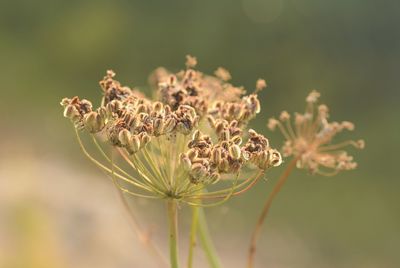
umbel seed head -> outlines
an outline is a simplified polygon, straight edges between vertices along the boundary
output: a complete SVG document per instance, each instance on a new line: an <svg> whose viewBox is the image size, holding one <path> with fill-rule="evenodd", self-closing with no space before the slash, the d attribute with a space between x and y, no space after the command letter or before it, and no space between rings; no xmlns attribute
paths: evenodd
<svg viewBox="0 0 400 268"><path fill-rule="evenodd" d="M270 146L267 138L253 130L247 131L247 124L260 112L261 108L257 93L267 85L261 78L257 81L254 93L247 95L244 87L236 87L228 82L231 78L231 74L221 67L215 72L215 76L202 73L194 69L197 65L197 59L192 56L187 56L185 69L175 74L159 67L151 76L151 85L155 91L155 99L148 98L138 90L121 85L115 78L115 72L109 70L99 83L102 90L101 106L94 110L91 102L77 97L62 99L61 104L64 109L64 116L70 119L77 131L77 136L80 140L81 130L90 134L104 158L93 162L115 179L116 185L125 193L137 196L178 199L191 205L204 196L213 197L229 197L241 192L242 188L251 186L269 169L280 165L282 161L281 155ZM254 175L235 186L224 184L216 192L211 189L206 193L204 189L210 185L232 178L238 178L242 171L246 175L250 172ZM121 159L113 159L115 154L108 156L105 144L111 146ZM131 167L131 171L123 170L121 165L115 163L122 159ZM89 154L81 140L85 155Z"/></svg>

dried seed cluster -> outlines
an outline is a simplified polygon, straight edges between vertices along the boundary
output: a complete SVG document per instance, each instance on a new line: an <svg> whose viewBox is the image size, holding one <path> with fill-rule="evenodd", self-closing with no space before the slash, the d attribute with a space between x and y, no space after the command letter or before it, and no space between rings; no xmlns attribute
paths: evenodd
<svg viewBox="0 0 400 268"><path fill-rule="evenodd" d="M248 122L260 112L260 103L256 94L245 95L243 88L235 87L227 82L231 76L225 69L219 68L214 76L205 75L193 69L197 63L197 59L188 55L186 64L187 69L172 75L164 69L158 69L152 76L151 81L156 82L158 99L150 100L138 91L122 85L116 80L114 71L108 71L100 83L103 93L101 106L94 111L91 102L76 97L63 99L61 103L64 108L64 116L71 119L77 129L84 130L102 137L110 144L127 152L140 175L154 187L170 196L182 195L179 191L186 191L193 185L206 185L219 181L222 175L238 173L245 164L252 164L262 170L281 165L282 160L278 151L270 148L267 139L253 130L248 130L248 141L242 144L244 130ZM257 92L266 86L265 80L258 80L256 86ZM209 122L210 128L200 123L203 119ZM188 179L190 182L189 186L185 186ZM144 155L139 153L145 149ZM150 150L146 149L149 144Z"/></svg>
<svg viewBox="0 0 400 268"><path fill-rule="evenodd" d="M279 119L271 118L268 123L268 129L273 130L279 128L286 140L282 149L284 157L293 156L298 158L297 165L298 168L304 168L309 170L313 173L317 173L323 175L333 175L342 170L348 170L355 169L358 165L353 161L353 157L349 155L342 149L347 146L351 145L359 149L364 148L364 140L354 141L350 140L335 144L330 143L336 135L344 130L348 130L352 131L354 127L353 123L346 121L340 122L328 122L329 112L328 108L325 104L316 105L320 96L319 92L313 91L306 97L306 110L304 114L294 113L294 128L292 125L290 115L286 110L281 113Z"/></svg>
<svg viewBox="0 0 400 268"><path fill-rule="evenodd" d="M218 141L214 144L209 136L203 134L197 130L188 144L189 151L185 153L181 154L181 160L183 165L190 175L190 180L194 183L214 183L218 181L222 174L237 173L247 161L257 166L261 169L265 169L272 167L279 166L282 161L280 154L277 150L270 148L268 141L265 137L257 133L253 129L248 130L250 138L246 144L242 145L241 131L235 131L237 123L235 120L229 124L225 121L218 126L217 133L219 137Z"/></svg>

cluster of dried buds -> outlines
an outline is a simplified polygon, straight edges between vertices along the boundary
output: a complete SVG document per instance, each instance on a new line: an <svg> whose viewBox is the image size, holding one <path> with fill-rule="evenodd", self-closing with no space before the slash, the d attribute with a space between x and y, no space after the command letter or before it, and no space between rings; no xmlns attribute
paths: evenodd
<svg viewBox="0 0 400 268"><path fill-rule="evenodd" d="M354 127L353 123L347 121L339 122L328 122L329 112L328 108L325 104L316 105L320 96L317 91L312 91L306 98L307 107L304 114L294 113L294 128L292 125L290 115L286 110L281 113L279 119L271 118L268 123L268 128L271 130L278 128L284 136L286 140L282 149L282 153L284 157L294 156L297 160L297 167L307 169L312 173L324 175L334 175L343 170L348 170L355 169L357 165L353 160L353 157L349 155L342 148L351 145L359 149L364 148L364 140L355 141L349 140L336 144L332 144L332 140L336 135L344 130L348 130L352 131Z"/></svg>
<svg viewBox="0 0 400 268"><path fill-rule="evenodd" d="M87 130L94 138L99 137L116 148L135 170L137 178L125 178L126 171L115 172L118 178L122 178L126 182L130 180L144 189L164 197L184 198L195 191L196 199L201 192L195 190L219 181L223 175L238 174L245 164L250 164L263 171L280 165L282 160L278 151L270 148L267 139L253 130L248 130L248 141L242 145L243 133L249 121L260 112L260 104L256 93L266 86L264 79L257 81L255 94L245 95L243 89L229 84L230 74L220 67L216 72L216 76L205 75L193 69L197 62L195 58L189 56L186 63L187 69L173 75L161 68L153 77L157 84L157 100L150 100L138 91L122 85L114 79L115 75L114 71L109 71L100 83L103 93L102 105L94 111L91 102L77 98L63 99L61 104L64 108L64 116L70 119L78 130ZM208 120L208 125L200 122Z"/></svg>

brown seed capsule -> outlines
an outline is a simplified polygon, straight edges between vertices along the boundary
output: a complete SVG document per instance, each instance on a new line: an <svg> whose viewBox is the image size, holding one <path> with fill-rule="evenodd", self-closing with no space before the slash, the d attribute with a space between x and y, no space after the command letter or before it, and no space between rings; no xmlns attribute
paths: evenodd
<svg viewBox="0 0 400 268"><path fill-rule="evenodd" d="M119 132L118 137L118 138L121 144L125 146L129 145L131 141L131 134L127 129L123 129Z"/></svg>
<svg viewBox="0 0 400 268"><path fill-rule="evenodd" d="M142 147L146 145L151 141L151 137L146 133L143 133L145 134L141 137L140 143L141 142Z"/></svg>
<svg viewBox="0 0 400 268"><path fill-rule="evenodd" d="M237 145L241 145L242 141L242 138L239 136L235 136L232 138L232 142Z"/></svg>
<svg viewBox="0 0 400 268"><path fill-rule="evenodd" d="M270 149L269 152L269 161L271 166L276 167L282 164L282 159L281 155L278 151L274 149Z"/></svg>
<svg viewBox="0 0 400 268"><path fill-rule="evenodd" d="M71 100L68 98L63 98L61 102L60 103L61 106L65 107L70 104Z"/></svg>
<svg viewBox="0 0 400 268"><path fill-rule="evenodd" d="M207 115L207 119L209 123L212 128L215 128L215 124L216 124L215 120L213 116L209 115L208 117Z"/></svg>
<svg viewBox="0 0 400 268"><path fill-rule="evenodd" d="M64 117L68 118L72 120L79 118L80 114L76 107L72 105L68 105L64 110Z"/></svg>
<svg viewBox="0 0 400 268"><path fill-rule="evenodd" d="M162 134L164 126L164 122L163 119L161 119L157 118L154 122L153 124L154 132L155 135L158 136Z"/></svg>
<svg viewBox="0 0 400 268"><path fill-rule="evenodd" d="M223 141L229 141L230 139L230 134L228 129L226 129L222 131L220 135L220 140Z"/></svg>
<svg viewBox="0 0 400 268"><path fill-rule="evenodd" d="M164 132L167 133L172 132L176 125L176 121L175 119L171 117L172 118L168 118L165 123L164 128ZM169 107L168 105L167 107Z"/></svg>
<svg viewBox="0 0 400 268"><path fill-rule="evenodd" d="M131 138L130 142L130 146L133 151L136 152L140 149L141 145L141 143L139 137L137 135L133 135Z"/></svg>
<svg viewBox="0 0 400 268"><path fill-rule="evenodd" d="M156 102L153 104L153 108L155 112L159 113L161 112L163 108L163 104L160 102Z"/></svg>
<svg viewBox="0 0 400 268"><path fill-rule="evenodd" d="M107 112L110 114L114 113L118 111L122 108L122 103L120 101L116 100L113 100L107 104L106 107Z"/></svg>
<svg viewBox="0 0 400 268"><path fill-rule="evenodd" d="M197 141L200 139L201 133L199 130L197 130L193 133L192 140Z"/></svg>
<svg viewBox="0 0 400 268"><path fill-rule="evenodd" d="M228 160L224 158L224 160L223 158L220 162L219 169L223 172L227 172L229 168L229 162Z"/></svg>
<svg viewBox="0 0 400 268"><path fill-rule="evenodd" d="M241 150L239 146L235 144L229 147L229 153L232 158L236 160L240 158L241 156Z"/></svg>
<svg viewBox="0 0 400 268"><path fill-rule="evenodd" d="M221 161L222 157L221 156L221 152L220 148L214 148L211 153L211 161L218 165Z"/></svg>
<svg viewBox="0 0 400 268"><path fill-rule="evenodd" d="M200 163L196 163L192 165L191 172L192 176L198 179L202 178L206 176L207 172L206 168L201 164Z"/></svg>

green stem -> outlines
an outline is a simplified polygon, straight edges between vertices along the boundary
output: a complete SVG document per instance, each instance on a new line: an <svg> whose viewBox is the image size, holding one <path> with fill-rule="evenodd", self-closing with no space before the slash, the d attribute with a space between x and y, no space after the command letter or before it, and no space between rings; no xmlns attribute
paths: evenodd
<svg viewBox="0 0 400 268"><path fill-rule="evenodd" d="M209 233L208 225L207 224L204 211L203 208L199 207L198 210L198 223L199 235L203 249L205 252L209 262L211 268L221 268L221 263L217 254L216 255L216 250Z"/></svg>
<svg viewBox="0 0 400 268"><path fill-rule="evenodd" d="M199 213L199 207L195 206L192 206L192 220L190 234L189 250L187 267L190 268L191 268L193 267L193 263L194 249L197 243L196 240L198 223Z"/></svg>
<svg viewBox="0 0 400 268"><path fill-rule="evenodd" d="M176 200L172 199L168 199L167 204L168 215L169 223L169 238L170 256L170 260L171 268L177 268L179 267L178 260L178 222L177 207Z"/></svg>

